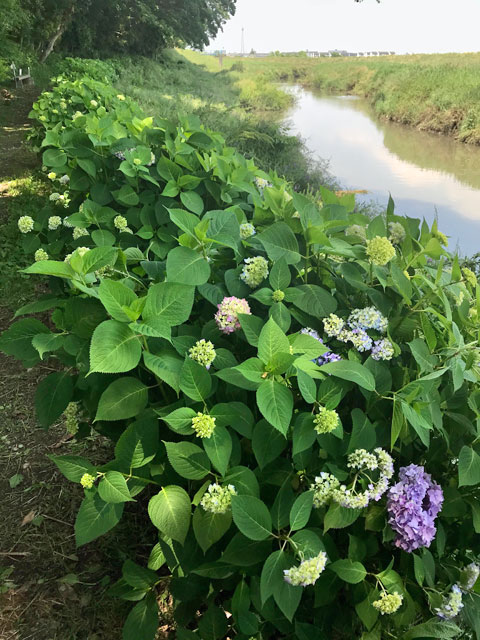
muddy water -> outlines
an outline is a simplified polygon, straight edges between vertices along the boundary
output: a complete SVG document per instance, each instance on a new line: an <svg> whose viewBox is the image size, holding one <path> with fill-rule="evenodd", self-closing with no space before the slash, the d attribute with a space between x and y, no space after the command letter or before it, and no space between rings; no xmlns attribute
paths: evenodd
<svg viewBox="0 0 480 640"><path fill-rule="evenodd" d="M395 202L397 213L424 219L431 223L438 216L439 229L450 237L450 248L458 247L465 256L480 251L480 148L459 143L445 136L420 131L393 123L380 121L364 100L350 96L326 96L296 87L288 89L297 95L297 102L286 117L294 132L302 136L313 153L329 161L330 170L344 188L366 189L368 194L362 197L386 206L390 192Z"/></svg>

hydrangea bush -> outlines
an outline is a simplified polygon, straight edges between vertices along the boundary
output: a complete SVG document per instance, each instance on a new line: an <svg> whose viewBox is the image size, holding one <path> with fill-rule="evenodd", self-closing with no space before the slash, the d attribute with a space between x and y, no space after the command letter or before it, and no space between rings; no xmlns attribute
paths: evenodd
<svg viewBox="0 0 480 640"><path fill-rule="evenodd" d="M51 293L16 312L20 318L0 338L0 348L31 366L49 357L57 364L39 385L35 400L39 423L46 428L65 414L66 428L78 438L97 432L112 439L115 456L98 467L78 456L52 456L59 469L85 493L74 527L78 546L88 544L120 523L126 503L143 515L153 544L147 567L128 559L111 593L134 603L123 630L123 640L154 640L158 622L156 595L166 585L174 601L175 638L188 639L360 638L364 639L480 637L479 543L480 499L479 289L474 274L464 272L442 247L443 235L418 220L396 216L391 201L386 214L370 220L354 211L354 204L323 190L321 204L295 192L276 175L266 175L191 117L177 127L161 119L146 118L131 101L97 82L62 81L34 107L35 133L56 197L33 219L19 218L27 253L40 256L25 272L49 277ZM51 310L49 327L30 315ZM68 105L62 115L54 113L61 99Z"/></svg>

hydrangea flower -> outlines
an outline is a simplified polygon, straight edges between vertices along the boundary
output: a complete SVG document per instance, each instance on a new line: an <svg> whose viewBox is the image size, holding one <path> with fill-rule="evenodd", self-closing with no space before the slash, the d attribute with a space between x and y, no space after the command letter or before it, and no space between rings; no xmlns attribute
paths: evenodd
<svg viewBox="0 0 480 640"><path fill-rule="evenodd" d="M368 351L372 348L373 344L373 340L364 329L356 328L341 335L344 339L344 341L351 341L353 345L359 352L363 352Z"/></svg>
<svg viewBox="0 0 480 640"><path fill-rule="evenodd" d="M237 495L237 492L234 486L230 484L225 487L215 483L209 485L200 503L204 510L212 513L219 514L225 513L230 509L232 496Z"/></svg>
<svg viewBox="0 0 480 640"><path fill-rule="evenodd" d="M80 484L85 488L90 490L93 486L96 478L90 474L86 473L84 474L83 474L80 480Z"/></svg>
<svg viewBox="0 0 480 640"><path fill-rule="evenodd" d="M243 240L244 240L256 234L256 230L253 224L249 223L242 223L240 226L240 235Z"/></svg>
<svg viewBox="0 0 480 640"><path fill-rule="evenodd" d="M350 236L356 236L360 238L364 241L366 240L366 230L363 226L356 224L350 226L345 229L345 235Z"/></svg>
<svg viewBox="0 0 480 640"><path fill-rule="evenodd" d="M62 225L62 218L59 216L50 216L48 220L48 229L51 230L55 230Z"/></svg>
<svg viewBox="0 0 480 640"><path fill-rule="evenodd" d="M331 313L328 317L323 320L324 329L329 337L338 337L341 333L345 326L345 322L335 314Z"/></svg>
<svg viewBox="0 0 480 640"><path fill-rule="evenodd" d="M448 247L449 242L447 236L441 232L437 230L437 231L433 233L433 235L443 246Z"/></svg>
<svg viewBox="0 0 480 640"><path fill-rule="evenodd" d="M372 263L378 266L384 266L396 256L396 252L394 247L388 238L380 236L376 236L376 237L367 241L366 253Z"/></svg>
<svg viewBox="0 0 480 640"><path fill-rule="evenodd" d="M117 99L121 101L125 101L125 96L122 94L117 94Z"/></svg>
<svg viewBox="0 0 480 640"><path fill-rule="evenodd" d="M39 248L39 249L35 251L34 258L35 262L43 261L49 259L48 253L42 248Z"/></svg>
<svg viewBox="0 0 480 640"><path fill-rule="evenodd" d="M464 605L462 601L462 592L459 586L457 584L453 585L449 594L444 600L441 607L435 609L435 612L438 617L444 620L449 620L457 616Z"/></svg>
<svg viewBox="0 0 480 640"><path fill-rule="evenodd" d="M467 283L471 285L471 287L475 288L477 284L477 278L474 272L468 268L467 267L463 267L462 269L462 273Z"/></svg>
<svg viewBox="0 0 480 640"><path fill-rule="evenodd" d="M285 297L285 293L281 290L275 290L272 295L272 298L274 302L281 302L283 301Z"/></svg>
<svg viewBox="0 0 480 640"><path fill-rule="evenodd" d="M348 319L348 325L353 329L361 329L365 330L369 329L373 329L382 333L386 332L388 325L388 319L380 313L376 308L371 306L360 309L354 309L351 313Z"/></svg>
<svg viewBox="0 0 480 640"><path fill-rule="evenodd" d="M200 339L202 340L197 341L195 345L189 349L189 357L204 366L205 366L207 370L209 369L216 356L216 352L213 343L204 339Z"/></svg>
<svg viewBox="0 0 480 640"><path fill-rule="evenodd" d="M69 176L66 174L62 176L59 179L60 184L64 185L68 183L70 180Z"/></svg>
<svg viewBox="0 0 480 640"><path fill-rule="evenodd" d="M63 414L65 419L65 425L68 432L73 435L77 432L78 428L78 418L79 410L78 403L74 402L70 402L67 406Z"/></svg>
<svg viewBox="0 0 480 640"><path fill-rule="evenodd" d="M380 594L380 598L372 603L373 607L377 609L382 615L387 614L392 614L396 612L401 606L403 601L403 596L395 592L392 594L388 594L385 590Z"/></svg>
<svg viewBox="0 0 480 640"><path fill-rule="evenodd" d="M327 560L327 554L322 550L318 555L312 558L302 561L298 567L294 566L287 570L284 570L284 580L293 586L304 586L314 585L325 568Z"/></svg>
<svg viewBox="0 0 480 640"><path fill-rule="evenodd" d="M384 450L380 448L376 448L372 454L363 449L357 449L348 456L348 461L347 465L350 469L357 470L357 476L361 478L362 474L368 482L367 488L362 492L356 492L353 487L349 488L345 485L341 485L333 491L332 496L333 500L343 507L348 508L363 508L367 506L371 500L378 501L388 489L389 481L393 475L393 461L391 456ZM378 470L378 479L375 483L366 472L374 471Z"/></svg>
<svg viewBox="0 0 480 640"><path fill-rule="evenodd" d="M260 177L255 177L255 183L261 194L263 194L264 189L267 187L271 187L272 185L273 184L268 181Z"/></svg>
<svg viewBox="0 0 480 640"><path fill-rule="evenodd" d="M340 422L338 414L335 410L330 410L320 405L318 412L314 417L314 428L317 433L322 434L330 433L336 429Z"/></svg>
<svg viewBox="0 0 480 640"><path fill-rule="evenodd" d="M385 338L374 342L372 349L371 354L372 359L379 361L380 360L391 360L394 354L394 347L389 339Z"/></svg>
<svg viewBox="0 0 480 640"><path fill-rule="evenodd" d="M27 233L32 231L34 226L34 221L32 217L30 216L21 216L18 221L18 227L21 233Z"/></svg>
<svg viewBox="0 0 480 640"><path fill-rule="evenodd" d="M60 200L62 194L55 192L49 196L49 200L53 202L56 202Z"/></svg>
<svg viewBox="0 0 480 640"><path fill-rule="evenodd" d="M252 258L246 258L244 261L244 266L242 271L240 277L249 287L254 288L258 286L264 279L268 277L269 272L267 260L261 256L257 256Z"/></svg>
<svg viewBox="0 0 480 640"><path fill-rule="evenodd" d="M128 225L128 221L127 220L124 216L118 215L114 218L113 222L116 228L120 230L124 230Z"/></svg>
<svg viewBox="0 0 480 640"><path fill-rule="evenodd" d="M441 487L432 480L430 474L426 473L423 466L412 464L400 469L399 475L400 481L391 487L388 494L387 508L389 516L389 523L396 534L395 545L407 552L411 552L420 547L429 547L436 534L435 519L442 506L443 500L443 493Z"/></svg>
<svg viewBox="0 0 480 640"><path fill-rule="evenodd" d="M72 235L74 240L76 240L80 238L81 237L90 235L88 230L84 228L78 227L74 227Z"/></svg>
<svg viewBox="0 0 480 640"><path fill-rule="evenodd" d="M48 176L48 179L52 180L52 181L56 179L57 175L56 173L52 171L53 172L48 173L47 178Z"/></svg>
<svg viewBox="0 0 480 640"><path fill-rule="evenodd" d="M67 218L64 218L63 221L63 226L65 226L67 228L74 228L74 225L70 222L69 222Z"/></svg>
<svg viewBox="0 0 480 640"><path fill-rule="evenodd" d="M244 299L240 299L233 296L231 297L225 297L220 304L217 305L218 309L215 315L215 321L220 331L226 334L232 333L241 328L238 318L238 314L242 314L251 315L251 311L248 302Z"/></svg>
<svg viewBox="0 0 480 640"><path fill-rule="evenodd" d="M476 563L472 562L464 568L462 572L461 585L462 590L467 591L471 590L475 585L480 574L480 565Z"/></svg>
<svg viewBox="0 0 480 640"><path fill-rule="evenodd" d="M388 226L390 234L389 239L392 244L401 244L405 240L406 234L405 230L402 224L398 222L390 222Z"/></svg>
<svg viewBox="0 0 480 640"><path fill-rule="evenodd" d="M73 114L72 119L72 120L76 120L78 118L83 116L83 113L79 111L77 111Z"/></svg>
<svg viewBox="0 0 480 640"><path fill-rule="evenodd" d="M329 362L333 362L341 360L341 357L331 351L327 351L317 358L312 360L314 362L319 366L326 364ZM320 343L324 344L317 331L316 331L308 327L301 329L300 333L303 334L308 335L319 341Z"/></svg>
<svg viewBox="0 0 480 640"><path fill-rule="evenodd" d="M90 99L90 104L93 108L97 108L98 107L98 103L97 101L92 99L91 101Z"/></svg>
<svg viewBox="0 0 480 640"><path fill-rule="evenodd" d="M309 487L313 492L313 504L314 508L319 508L329 502L333 498L333 493L340 485L339 480L333 475L326 472L321 472L319 476L315 477L315 482Z"/></svg>
<svg viewBox="0 0 480 640"><path fill-rule="evenodd" d="M197 416L192 418L192 427L195 432L197 437L204 438L210 438L215 428L216 418L207 414L197 412Z"/></svg>

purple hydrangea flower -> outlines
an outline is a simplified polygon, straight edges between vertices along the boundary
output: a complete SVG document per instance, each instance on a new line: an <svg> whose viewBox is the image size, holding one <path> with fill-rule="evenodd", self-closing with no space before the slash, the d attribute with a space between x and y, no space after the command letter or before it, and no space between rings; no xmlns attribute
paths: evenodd
<svg viewBox="0 0 480 640"><path fill-rule="evenodd" d="M331 351L327 351L317 358L312 360L314 362L319 366L321 366L327 363L332 362L338 361L342 359L339 355ZM321 343L324 344L322 339L316 330L307 327L302 329L301 329L300 333L303 334L308 335L312 337Z"/></svg>
<svg viewBox="0 0 480 640"><path fill-rule="evenodd" d="M443 492L440 486L432 481L430 474L426 473L423 466L411 465L401 468L399 473L400 481L389 489L387 506L390 525L397 535L395 541L396 546L410 553L421 546L429 547L436 534L435 519L442 506L443 500Z"/></svg>

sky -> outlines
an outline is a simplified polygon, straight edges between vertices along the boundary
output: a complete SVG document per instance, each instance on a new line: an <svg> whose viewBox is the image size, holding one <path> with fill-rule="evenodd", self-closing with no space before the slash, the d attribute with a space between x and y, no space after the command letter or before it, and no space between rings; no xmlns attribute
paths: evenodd
<svg viewBox="0 0 480 640"><path fill-rule="evenodd" d="M480 51L480 0L381 0L380 4L373 0L366 0L358 4L352 0L237 0L237 14L225 24L224 29L206 50L225 49L230 52L239 52L241 44L241 28L245 28L245 51L269 52L277 50L284 51L345 49L351 51L387 50L399 53L435 53Z"/></svg>

